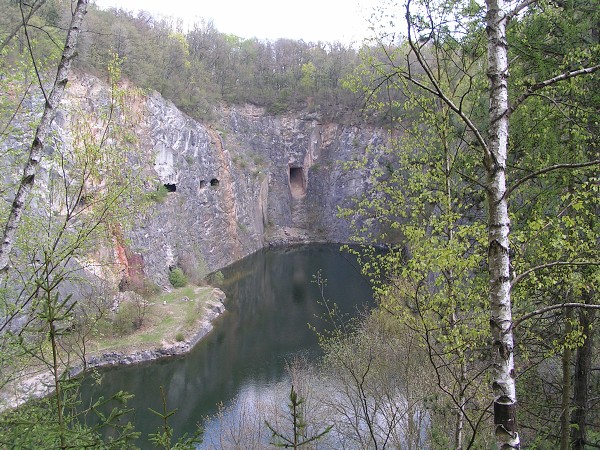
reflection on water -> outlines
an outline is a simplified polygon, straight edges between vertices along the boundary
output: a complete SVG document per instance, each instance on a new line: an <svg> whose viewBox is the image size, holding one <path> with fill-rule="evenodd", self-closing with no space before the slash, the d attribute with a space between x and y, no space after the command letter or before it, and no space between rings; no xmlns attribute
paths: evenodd
<svg viewBox="0 0 600 450"><path fill-rule="evenodd" d="M301 352L314 357L319 353L316 334L308 328L308 323L322 329L324 322L318 319L324 312L318 287L312 281L315 274L320 270L327 283L325 294L329 301L336 303L342 312L353 313L372 298L368 284L360 275L351 257L345 253L340 253L337 245L310 245L281 249L266 249L250 256L222 270L225 277L223 289L227 295L226 306L228 312L215 322L215 329L186 356L153 362L136 366L110 369L104 372L102 386L93 389L93 395L106 395L123 389L136 395L130 406L136 409L134 421L137 428L145 434L156 430L160 423L147 408L162 410L159 392L161 384L166 391L168 409L178 409L171 423L177 436L194 431L196 424L206 416L216 413L218 403L228 404L241 393L250 391L265 392L283 379L285 362Z"/></svg>

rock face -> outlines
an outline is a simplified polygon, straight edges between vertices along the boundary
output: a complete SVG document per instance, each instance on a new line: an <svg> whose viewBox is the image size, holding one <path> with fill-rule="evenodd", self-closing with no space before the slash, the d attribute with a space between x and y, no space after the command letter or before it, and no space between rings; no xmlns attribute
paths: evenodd
<svg viewBox="0 0 600 450"><path fill-rule="evenodd" d="M155 92L138 99L137 110L142 110L135 131L148 178L147 190L168 189L165 201L157 201L137 218L137 224L120 241L115 252L125 274L135 268L157 284L166 286L169 269L178 266L193 277L219 269L265 246L296 241L346 242L351 232L347 221L337 218L337 206L350 206L352 198L359 196L368 188L368 170L349 170L344 163L363 156L366 148L383 144L386 135L379 129L322 122L315 114L270 116L256 106L222 107L215 122L210 125L198 122L187 116ZM88 76L70 82L70 91L86 97L92 106L96 98L105 98L97 80L93 83Z"/></svg>
<svg viewBox="0 0 600 450"><path fill-rule="evenodd" d="M138 284L150 280L162 287L169 287L169 270L180 266L192 282L268 245L313 241L346 242L351 234L350 223L337 217L338 207L347 207L369 188L369 168L349 169L345 163L363 157L367 148L385 144L385 132L364 126L323 122L314 114L271 116L256 106L222 107L211 124L201 123L187 116L158 94L133 96L136 119L130 130L137 138L134 144L138 151L128 157L131 166L140 171L146 181L146 194L150 195L160 189L168 191L164 199L159 195L147 210L135 212L136 220L132 228L112 226L113 248L95 248L85 255L90 261L73 261L73 272L84 278L93 278L98 286L108 282L110 291L118 284L122 291L130 290L127 283ZM55 120L53 139L45 143L46 154L50 155L59 147L68 148L78 111L93 112L106 108L110 98L108 85L89 75L78 75L69 81L64 103ZM132 363L186 352L210 330L212 319L223 313L222 299L209 304L205 322L193 340L131 354L106 354L89 361L89 366ZM34 121L43 99L37 98L24 105L24 114L0 149L26 148L31 140L28 124ZM48 179L65 175L43 159L36 182L40 200L52 196ZM21 158L17 152L4 166L11 167L0 175L5 184L12 185L20 174ZM25 396L30 395L34 385L44 386L42 378L33 380L22 389ZM78 295L78 287L65 282L67 294ZM89 132L102 134L103 126L91 123ZM117 270L113 270L108 261L116 261ZM102 189L105 180L94 180Z"/></svg>

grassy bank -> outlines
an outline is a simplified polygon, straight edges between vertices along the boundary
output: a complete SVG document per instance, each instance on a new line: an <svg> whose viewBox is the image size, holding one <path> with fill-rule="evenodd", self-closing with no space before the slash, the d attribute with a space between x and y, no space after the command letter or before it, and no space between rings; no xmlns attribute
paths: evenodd
<svg viewBox="0 0 600 450"><path fill-rule="evenodd" d="M132 355L138 352L169 347L182 342L190 343L209 323L208 317L215 317L215 307L224 297L222 291L209 286L188 286L157 295L146 301L140 297L138 303L129 301L123 302L115 313L107 313L95 324L90 333L83 334L75 330L61 335L59 350L59 358L63 369L83 366L82 362L83 356L88 361L93 357L100 357L104 354L117 353L123 355ZM32 398L46 395L51 391L52 377L49 364L30 354L13 366L14 371L6 376L7 381L0 389L0 412L6 408L19 405ZM51 354L49 342L39 342L38 355L46 355ZM135 324L126 328L114 326L120 321L124 324ZM143 320L139 321L139 307L143 307ZM130 315L132 306L136 312Z"/></svg>
<svg viewBox="0 0 600 450"><path fill-rule="evenodd" d="M204 317L206 303L216 298L214 287L187 286L154 297L148 302L141 326L126 334L115 334L109 322L100 324L97 332L89 344L89 351L93 354L114 351L123 353L161 346L162 344L188 340L197 333L198 328ZM130 320L130 317L123 320Z"/></svg>

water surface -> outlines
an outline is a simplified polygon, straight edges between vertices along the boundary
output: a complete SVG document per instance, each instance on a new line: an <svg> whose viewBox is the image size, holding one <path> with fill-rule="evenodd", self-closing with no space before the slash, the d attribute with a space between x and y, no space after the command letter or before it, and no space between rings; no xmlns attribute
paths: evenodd
<svg viewBox="0 0 600 450"><path fill-rule="evenodd" d="M222 270L225 280L222 288L227 296L225 303L228 312L214 323L214 330L187 355L133 366L119 367L104 371L102 385L94 390L94 395L108 395L119 390L125 390L136 395L130 404L135 410L134 422L138 430L145 434L155 431L160 422L148 409L162 410L160 386L166 391L168 409L178 409L171 421L176 436L193 432L196 426L204 417L215 413L220 402L227 406L244 392L268 392L269 388L285 379L285 363L300 353L316 359L319 354L317 335L308 327L309 323L322 330L327 323L320 319L324 313L319 287L312 280L319 271L326 280L325 295L331 303L335 302L342 312L352 314L373 301L368 283L362 278L352 257L346 253L340 253L338 245L308 245L288 248L264 249Z"/></svg>

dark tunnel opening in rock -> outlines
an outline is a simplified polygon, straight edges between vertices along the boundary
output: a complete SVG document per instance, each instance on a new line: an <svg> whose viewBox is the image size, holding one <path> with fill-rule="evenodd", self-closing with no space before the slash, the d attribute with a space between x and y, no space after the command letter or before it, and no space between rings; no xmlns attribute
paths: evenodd
<svg viewBox="0 0 600 450"><path fill-rule="evenodd" d="M168 192L176 192L177 188L176 184L173 184L165 183L164 186Z"/></svg>
<svg viewBox="0 0 600 450"><path fill-rule="evenodd" d="M296 197L302 196L306 194L306 187L305 183L303 167L289 167L289 178L291 191L293 196Z"/></svg>
<svg viewBox="0 0 600 450"><path fill-rule="evenodd" d="M210 180L210 185L214 187L218 186L219 184L219 180L215 178L214 178Z"/></svg>

